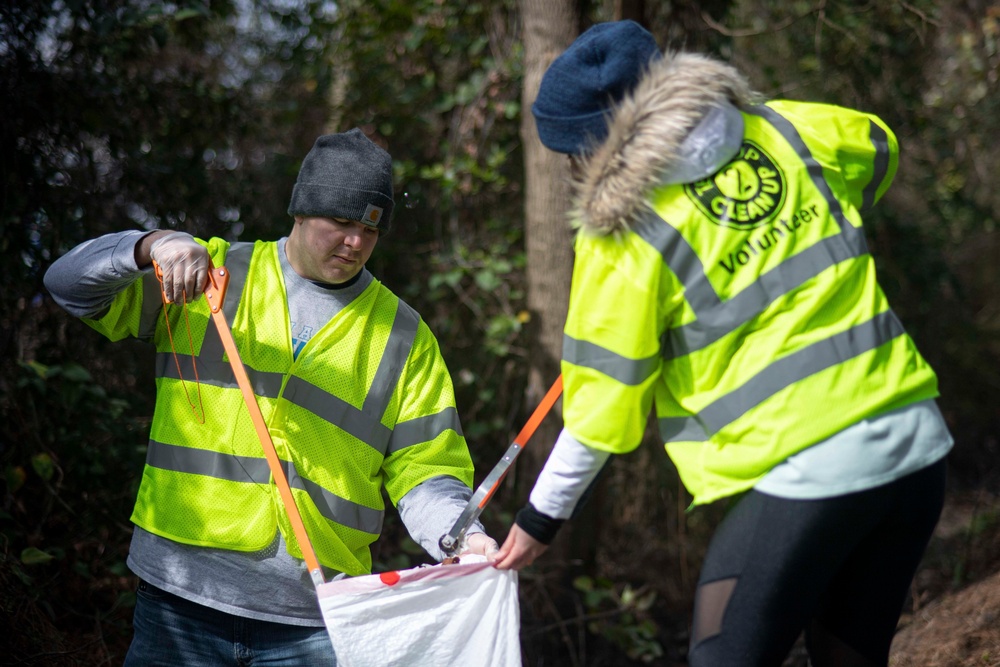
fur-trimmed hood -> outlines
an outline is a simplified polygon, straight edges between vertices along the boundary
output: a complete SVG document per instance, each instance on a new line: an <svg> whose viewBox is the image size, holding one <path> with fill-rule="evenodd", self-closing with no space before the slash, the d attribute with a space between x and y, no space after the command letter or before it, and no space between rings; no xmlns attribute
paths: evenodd
<svg viewBox="0 0 1000 667"><path fill-rule="evenodd" d="M574 171L573 219L582 227L600 234L609 234L626 229L646 205L644 197L650 188L662 182L663 174L676 170L685 158L682 146L686 138L712 110L730 104L740 107L759 101L759 95L752 91L745 77L730 65L704 55L667 52L662 59L654 61L631 93L611 110L607 139L591 154L577 159L582 163Z"/></svg>

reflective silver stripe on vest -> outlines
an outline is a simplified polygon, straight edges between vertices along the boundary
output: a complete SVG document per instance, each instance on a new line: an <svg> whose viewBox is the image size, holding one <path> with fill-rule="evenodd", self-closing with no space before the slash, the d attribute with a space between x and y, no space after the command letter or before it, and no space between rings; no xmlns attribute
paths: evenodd
<svg viewBox="0 0 1000 667"><path fill-rule="evenodd" d="M705 348L750 321L776 300L838 263L868 253L863 232L848 221L839 202L834 196L823 176L822 169L792 124L768 107L756 106L745 111L765 119L775 127L796 151L806 168L814 185L827 201L829 212L840 228L840 233L820 240L808 248L788 258L723 303L708 278L704 265L694 250L677 230L650 210L633 226L633 231L656 249L684 286L686 300L696 315L695 321L665 331L661 341L663 356L667 360L677 358ZM782 237L789 233L776 224L771 230Z"/></svg>
<svg viewBox="0 0 1000 667"><path fill-rule="evenodd" d="M230 281L222 308L227 315L227 320L231 327L237 309L236 305L240 302L248 273L250 264L256 244L252 242L235 242L230 245L224 260L224 266L230 271Z"/></svg>
<svg viewBox="0 0 1000 667"><path fill-rule="evenodd" d="M203 353L194 359L189 355L177 354L176 363L171 352L156 353L156 376L177 380L182 379L187 382L195 382L195 369L197 369L197 379L200 383L227 388L237 388L238 386L230 364L226 360L206 358L203 345ZM264 398L278 398L284 377L281 373L258 371L245 365L245 367L255 394ZM208 328L218 338L217 331L211 323ZM209 336L207 331L206 342Z"/></svg>
<svg viewBox="0 0 1000 667"><path fill-rule="evenodd" d="M447 430L454 430L458 435L463 435L457 408L449 407L434 415L429 415L402 422L397 422L391 434L385 454L386 456L410 446L427 442L432 440Z"/></svg>
<svg viewBox="0 0 1000 667"><path fill-rule="evenodd" d="M336 495L310 480L299 475L294 465L282 460L282 465L290 487L305 491L321 514L329 520L341 525L374 535L381 534L384 515L384 511L367 507Z"/></svg>
<svg viewBox="0 0 1000 667"><path fill-rule="evenodd" d="M667 417L659 419L659 429L664 442L695 441L705 440L781 390L812 375L877 348L903 334L904 328L891 310L876 315L873 319L810 345L774 362L739 388L721 397L696 414L688 417Z"/></svg>
<svg viewBox="0 0 1000 667"><path fill-rule="evenodd" d="M626 385L634 386L640 384L650 377L659 368L660 354L658 353L646 358L634 359L620 355L595 344L564 335L563 340L562 359L575 365L596 370Z"/></svg>
<svg viewBox="0 0 1000 667"><path fill-rule="evenodd" d="M383 453L391 431L380 422L381 415L374 417L365 413L342 399L294 375L289 377L282 397L292 403L339 427L346 432Z"/></svg>
<svg viewBox="0 0 1000 667"><path fill-rule="evenodd" d="M269 484L271 477L267 460L262 457L248 457L173 445L151 440L148 447L146 465L174 472L202 475L231 482L244 483ZM338 496L307 479L299 476L294 465L282 460L283 469L291 487L305 491L324 517L336 523L371 534L380 534L384 512L363 506Z"/></svg>
<svg viewBox="0 0 1000 667"><path fill-rule="evenodd" d="M870 121L870 135L875 151L872 179L864 189L861 210L867 210L874 205L877 191L888 173L890 154L887 134L883 128L873 121Z"/></svg>
<svg viewBox="0 0 1000 667"><path fill-rule="evenodd" d="M384 415L404 368L417 333L420 318L416 311L398 298L398 304L391 331L374 377L362 407L362 412L378 420Z"/></svg>
<svg viewBox="0 0 1000 667"><path fill-rule="evenodd" d="M157 352L156 357L156 377L163 377L177 380L194 381L196 367L198 382L226 388L238 387L229 362L224 359L224 349L217 328L209 321L199 354L193 358L188 354L177 354L175 363L173 352ZM231 275L222 311L231 328L241 298L255 244L250 242L237 242L230 246L225 259L225 266ZM255 393L260 397L275 398L279 396L283 380L283 374L260 372L247 365L246 369Z"/></svg>
<svg viewBox="0 0 1000 667"><path fill-rule="evenodd" d="M266 459L262 457L245 457L188 447L172 445L156 441L150 439L148 447L146 464L153 467L170 471L202 475L233 482L268 484L270 479L270 472Z"/></svg>
<svg viewBox="0 0 1000 667"><path fill-rule="evenodd" d="M843 235L838 235L823 240L798 253L761 275L752 283L718 307L698 313L698 320L665 331L661 340L663 357L668 360L684 356L707 347L755 318L776 300L797 288L823 271L841 262L860 256L859 249L850 247L840 241ZM702 289L714 292L706 280ZM660 218L659 225L668 227Z"/></svg>
<svg viewBox="0 0 1000 667"><path fill-rule="evenodd" d="M296 376L289 378L282 396L287 400L311 412L347 432L385 456L392 431L381 423L414 341L419 321L419 315L399 299L397 310L389 337L362 408L358 409L340 398Z"/></svg>
<svg viewBox="0 0 1000 667"><path fill-rule="evenodd" d="M744 109L748 114L760 116L776 128L793 148L807 168L808 173L814 185L827 202L831 216L836 220L848 244L859 248L862 254L867 253L867 245L862 231L854 226L847 220L840 202L833 194L823 174L823 168L815 158L793 124L777 112L765 105L756 105Z"/></svg>
<svg viewBox="0 0 1000 667"><path fill-rule="evenodd" d="M231 328L241 300L255 244L248 242L238 242L231 245L224 260L224 266L228 270L230 280L222 307L227 324ZM217 328L210 322L201 346L198 362L223 362L225 353ZM222 373L219 375L214 375L205 381L222 386L232 386L235 381L231 373L226 374L222 367L208 369ZM248 374L253 375L252 369L247 368ZM266 394L271 398L278 394ZM280 376L277 384L280 390ZM224 366L228 366L228 362L224 362Z"/></svg>

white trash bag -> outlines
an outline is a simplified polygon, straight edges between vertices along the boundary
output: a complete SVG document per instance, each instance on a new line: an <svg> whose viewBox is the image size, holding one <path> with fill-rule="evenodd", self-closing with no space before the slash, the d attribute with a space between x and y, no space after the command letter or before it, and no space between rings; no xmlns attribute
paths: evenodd
<svg viewBox="0 0 1000 667"><path fill-rule="evenodd" d="M321 610L340 667L439 667L449 665L464 667L521 667L517 571L498 571L481 556L465 554L459 564L429 566L344 579L322 584L317 589Z"/></svg>

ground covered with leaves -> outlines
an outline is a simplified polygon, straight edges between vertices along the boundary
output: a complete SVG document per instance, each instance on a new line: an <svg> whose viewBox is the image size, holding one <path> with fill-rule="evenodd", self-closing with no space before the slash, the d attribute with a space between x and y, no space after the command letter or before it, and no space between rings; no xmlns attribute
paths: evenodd
<svg viewBox="0 0 1000 667"><path fill-rule="evenodd" d="M914 590L916 601L901 621L890 660L890 667L1000 667L1000 496L982 491L951 497L946 507L922 568L915 579Z"/></svg>

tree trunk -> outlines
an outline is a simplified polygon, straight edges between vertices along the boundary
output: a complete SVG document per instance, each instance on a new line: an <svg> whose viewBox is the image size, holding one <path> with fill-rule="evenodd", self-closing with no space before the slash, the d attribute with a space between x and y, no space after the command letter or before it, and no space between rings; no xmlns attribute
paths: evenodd
<svg viewBox="0 0 1000 667"><path fill-rule="evenodd" d="M615 0L613 14L615 20L625 20L627 19L635 21L645 26L645 4L644 0Z"/></svg>
<svg viewBox="0 0 1000 667"><path fill-rule="evenodd" d="M572 271L572 233L566 216L570 206L569 165L566 157L548 150L541 144L530 109L536 97L542 76L551 63L578 35L578 20L575 2L571 0L521 0L524 53L524 74L521 133L525 158L525 222L527 303L531 318L529 332L535 353L530 360L526 400L529 411L534 408L560 372L559 365ZM561 427L561 420L552 415L543 422L523 456L520 467L519 494L526 495L548 455Z"/></svg>

